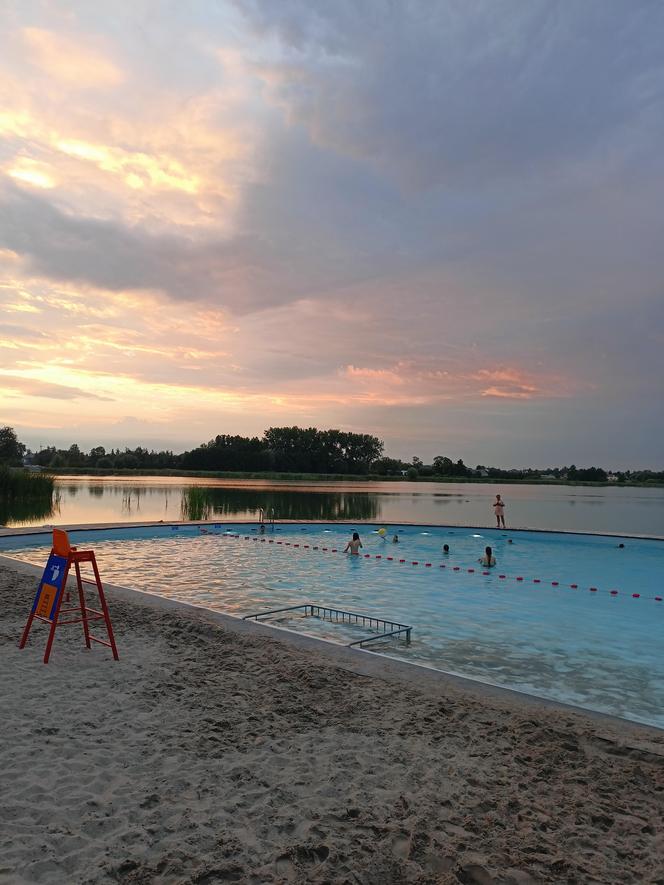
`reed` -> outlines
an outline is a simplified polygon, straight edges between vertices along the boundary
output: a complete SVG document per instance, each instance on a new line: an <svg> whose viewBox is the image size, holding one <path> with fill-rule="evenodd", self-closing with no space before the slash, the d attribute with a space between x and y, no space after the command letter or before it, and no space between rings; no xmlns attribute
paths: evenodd
<svg viewBox="0 0 664 885"><path fill-rule="evenodd" d="M192 486L182 490L181 511L181 518L184 520L206 520L210 518L211 509L211 503L208 489L196 486Z"/></svg>
<svg viewBox="0 0 664 885"><path fill-rule="evenodd" d="M18 469L0 466L0 524L29 522L46 518L52 515L54 508L54 477L44 473L33 473Z"/></svg>
<svg viewBox="0 0 664 885"><path fill-rule="evenodd" d="M51 498L54 488L54 477L45 473L33 473L19 469L0 466L0 496L6 500L17 499L38 499L46 497Z"/></svg>

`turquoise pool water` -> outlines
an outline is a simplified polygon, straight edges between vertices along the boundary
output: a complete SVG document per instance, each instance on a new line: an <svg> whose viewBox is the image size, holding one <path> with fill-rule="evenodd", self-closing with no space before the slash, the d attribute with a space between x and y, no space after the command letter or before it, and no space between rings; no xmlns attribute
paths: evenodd
<svg viewBox="0 0 664 885"><path fill-rule="evenodd" d="M664 579L664 542L625 538L446 527L388 526L385 540L377 533L379 526L326 524L279 525L260 534L255 525L217 524L201 528L194 526L135 528L71 533L75 544L94 547L104 580L151 591L239 616L308 601L412 624L412 644L391 640L374 644L376 651L493 684L664 727ZM286 613L274 621L281 626L346 643L367 634L361 628L327 623ZM0 551L34 563L43 563L51 540L47 535L0 538ZM364 544L360 558L342 554L343 546L356 527ZM487 575L477 561L488 543L493 549L498 564ZM450 545L450 555L442 555L443 543ZM396 531L401 542L390 543Z"/></svg>

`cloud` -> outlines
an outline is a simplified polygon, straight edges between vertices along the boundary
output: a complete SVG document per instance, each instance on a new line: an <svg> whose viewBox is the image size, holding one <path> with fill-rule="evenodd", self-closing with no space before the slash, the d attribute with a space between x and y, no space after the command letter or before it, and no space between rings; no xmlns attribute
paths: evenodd
<svg viewBox="0 0 664 885"><path fill-rule="evenodd" d="M115 87L124 81L124 73L111 59L107 57L99 46L100 42L94 35L84 35L78 34L76 38L70 37L37 27L27 27L20 32L29 57L49 78L54 78L67 85L74 85L78 88L86 88Z"/></svg>
<svg viewBox="0 0 664 885"><path fill-rule="evenodd" d="M541 369L537 372L515 367L502 367L472 371L472 362L483 360L483 356L470 354L465 357L465 368L461 367L458 360L439 359L426 361L403 360L393 366L379 370L351 365L345 368L344 374L352 384L348 398L360 397L386 405L431 405L452 402L471 402L486 397L517 400L550 399L571 396L583 386L569 378L547 375Z"/></svg>
<svg viewBox="0 0 664 885"><path fill-rule="evenodd" d="M138 443L150 427L193 444L220 431L258 432L271 423L304 422L379 433L397 454L436 454L448 439L461 457L486 461L486 440L496 460L528 461L529 447L581 463L575 449L661 454L662 414L655 408L662 371L664 257L660 245L664 199L663 119L658 112L664 81L660 43L664 8L651 2L565 4L531 0L424 3L241 0L236 4L172 4L166 17L153 2L108 7L73 0L66 6L23 3L0 15L0 298L3 369L39 383L88 392L83 420L79 400L38 398L30 423L106 429L129 411L145 423L119 428ZM26 414L17 390L8 399L14 414ZM80 76L95 58L100 76ZM45 348L43 333L59 345Z"/></svg>
<svg viewBox="0 0 664 885"><path fill-rule="evenodd" d="M59 400L88 399L111 401L110 398L77 388L43 381L37 379L0 373L0 390L9 395L16 393L25 396L55 399Z"/></svg>
<svg viewBox="0 0 664 885"><path fill-rule="evenodd" d="M6 323L0 323L0 335L10 337L16 339L20 339L41 340L47 337L46 333L40 330L31 328L24 326Z"/></svg>
<svg viewBox="0 0 664 885"><path fill-rule="evenodd" d="M135 290L159 290L179 299L190 301L201 299L218 300L241 312L262 307L278 299L280 293L270 285L270 271L276 271L280 261L269 246L249 237L198 244L182 235L156 235L112 221L68 215L38 197L13 189L4 201L0 225L0 244L27 258L33 272L56 280L81 282L112 291Z"/></svg>
<svg viewBox="0 0 664 885"><path fill-rule="evenodd" d="M31 272L56 280L79 282L112 291L139 290L159 290L178 300L212 302L242 314L293 301L377 273L369 270L366 257L356 266L335 251L327 255L318 252L298 237L286 238L276 232L240 233L232 237L198 241L182 231L166 234L153 234L138 226L128 226L120 222L68 214L37 195L7 185L0 195L0 244L27 259Z"/></svg>
<svg viewBox="0 0 664 885"><path fill-rule="evenodd" d="M558 170L562 164L577 164L592 151L602 149L625 128L662 127L653 103L661 85L662 57L659 36L664 25L664 7L642 0L618 9L598 0L575 4L552 4L546 0L463 3L392 3L387 0L367 0L361 4L313 3L308 0L250 0L239 5L260 35L276 35L283 55L265 61L263 72L275 100L292 119L307 127L313 140L381 168L404 184L417 187L445 186Z"/></svg>

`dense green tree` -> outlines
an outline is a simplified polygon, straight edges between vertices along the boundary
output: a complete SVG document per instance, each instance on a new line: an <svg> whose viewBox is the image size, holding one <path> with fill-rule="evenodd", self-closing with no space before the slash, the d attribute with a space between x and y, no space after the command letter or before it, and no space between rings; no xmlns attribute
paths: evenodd
<svg viewBox="0 0 664 885"><path fill-rule="evenodd" d="M212 440L182 455L181 464L186 469L233 471L258 471L267 469L267 457L261 440L256 437L249 438L227 435L218 435Z"/></svg>
<svg viewBox="0 0 664 885"><path fill-rule="evenodd" d="M442 456L436 456L433 461L433 472L438 475L445 476L453 476L462 477L470 475L472 471L466 467L460 458L455 464L450 457Z"/></svg>
<svg viewBox="0 0 664 885"><path fill-rule="evenodd" d="M438 455L433 460L432 468L435 474L444 476L447 475L452 475L454 466L453 460L448 457Z"/></svg>
<svg viewBox="0 0 664 885"><path fill-rule="evenodd" d="M325 473L367 473L375 460L383 453L383 443L378 438L364 434L356 434L335 429L320 431L315 428L291 427L269 428L264 435L264 442L272 470Z"/></svg>
<svg viewBox="0 0 664 885"><path fill-rule="evenodd" d="M382 476L389 475L400 475L402 471L406 469L406 465L398 459L383 456L375 460L371 465L371 472Z"/></svg>
<svg viewBox="0 0 664 885"><path fill-rule="evenodd" d="M0 427L0 464L12 466L19 466L22 462L23 455L25 451L25 445L19 441L13 428L9 426Z"/></svg>

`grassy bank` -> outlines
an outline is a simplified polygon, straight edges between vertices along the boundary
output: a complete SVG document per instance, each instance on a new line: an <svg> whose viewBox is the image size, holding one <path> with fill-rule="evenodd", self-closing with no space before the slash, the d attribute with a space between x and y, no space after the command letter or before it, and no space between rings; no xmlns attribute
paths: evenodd
<svg viewBox="0 0 664 885"><path fill-rule="evenodd" d="M54 477L49 473L31 473L19 468L12 468L0 466L0 497L10 500L17 499L29 499L42 498L47 495L51 497L54 487Z"/></svg>
<svg viewBox="0 0 664 885"><path fill-rule="evenodd" d="M273 472L211 471L186 471L174 469L105 468L57 468L50 471L53 475L62 476L127 477L165 476L172 477L241 480L291 481L308 482L395 482L430 482L443 484L456 483L507 485L533 485L589 487L664 487L664 483L656 482L608 482L575 481L559 479L472 477L443 477L439 476L421 477L412 480L401 476L386 476L375 474L358 475L348 474L328 474Z"/></svg>
<svg viewBox="0 0 664 885"><path fill-rule="evenodd" d="M0 524L6 524L12 522L21 522L50 517L53 511L54 479L52 475L44 473L31 473L18 468L11 468L0 466Z"/></svg>

